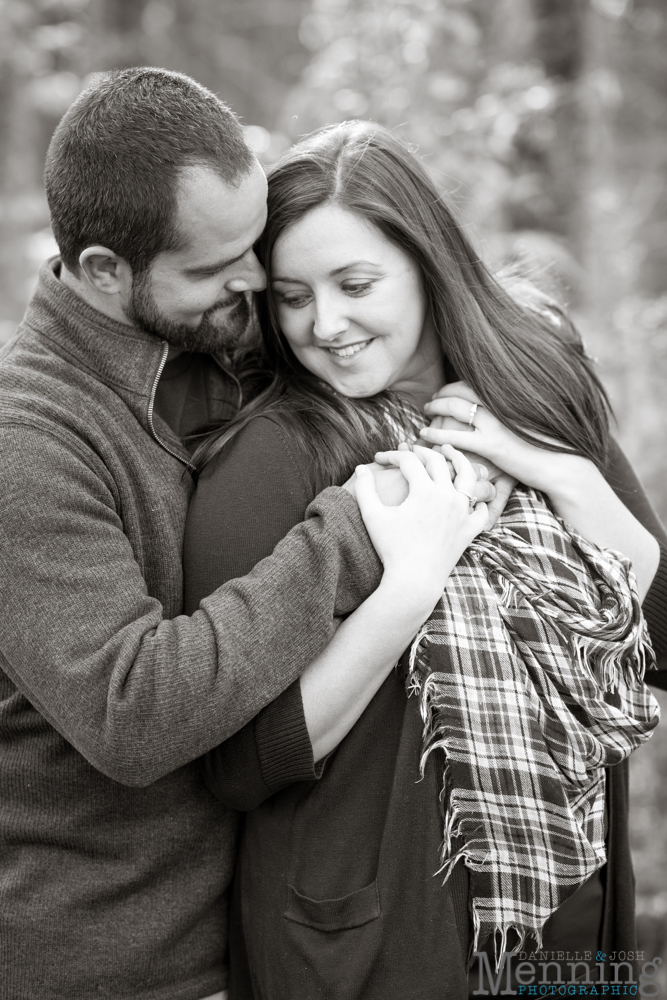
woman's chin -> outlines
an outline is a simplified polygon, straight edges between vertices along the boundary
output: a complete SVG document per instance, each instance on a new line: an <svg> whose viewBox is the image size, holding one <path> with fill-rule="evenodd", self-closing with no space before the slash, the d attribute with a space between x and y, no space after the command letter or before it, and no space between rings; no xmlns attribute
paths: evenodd
<svg viewBox="0 0 667 1000"><path fill-rule="evenodd" d="M349 398L367 398L373 396L387 388L386 381L381 379L357 378L359 379L342 379L326 378L326 380L336 392Z"/></svg>
<svg viewBox="0 0 667 1000"><path fill-rule="evenodd" d="M335 362L325 365L318 366L319 371L310 370L334 389L338 393L349 398L365 398L375 395L387 388L393 380L393 372L386 372L378 371L376 366L358 366L355 370L349 359L345 359L345 367Z"/></svg>

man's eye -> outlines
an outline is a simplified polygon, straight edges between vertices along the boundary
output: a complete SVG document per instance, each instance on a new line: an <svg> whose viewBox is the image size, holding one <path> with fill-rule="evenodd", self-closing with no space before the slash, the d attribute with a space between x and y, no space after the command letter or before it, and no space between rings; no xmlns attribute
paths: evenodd
<svg viewBox="0 0 667 1000"><path fill-rule="evenodd" d="M225 268L217 268L217 269L206 271L200 271L196 273L195 278L199 280L206 280L210 278L220 274Z"/></svg>

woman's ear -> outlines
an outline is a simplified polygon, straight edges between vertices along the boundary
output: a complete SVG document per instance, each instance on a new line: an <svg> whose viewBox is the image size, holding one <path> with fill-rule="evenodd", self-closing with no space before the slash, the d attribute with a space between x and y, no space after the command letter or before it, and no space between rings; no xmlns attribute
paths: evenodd
<svg viewBox="0 0 667 1000"><path fill-rule="evenodd" d="M113 295L125 292L132 282L132 272L128 264L119 256L105 247L97 245L86 248L79 256L79 264L86 278L96 290L109 295Z"/></svg>

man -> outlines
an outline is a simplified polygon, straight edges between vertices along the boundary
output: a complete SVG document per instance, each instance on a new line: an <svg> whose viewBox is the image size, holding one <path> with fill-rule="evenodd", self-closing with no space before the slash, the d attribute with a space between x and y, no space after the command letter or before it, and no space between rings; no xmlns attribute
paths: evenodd
<svg viewBox="0 0 667 1000"><path fill-rule="evenodd" d="M184 520L194 481L185 439L236 414L242 390L223 358L249 326L249 294L264 287L264 276L252 248L266 221L266 180L230 109L188 78L160 70L132 68L100 79L74 103L53 137L46 164L47 193L61 258L46 264L18 336L0 355L0 450L3 466L0 527L0 604L4 620L0 645L0 828L0 998L7 1000L108 996L118 1000L192 1000L221 995L226 983L223 949L234 830L229 814L202 785L195 759L230 736L291 686L331 635L333 617L351 611L376 587L381 571L353 498L346 490L329 490L312 504L309 516L254 573L212 594L190 619L182 615L181 551ZM271 709L273 732L293 740L293 719L278 700ZM313 760L299 748L289 779L307 776ZM269 774L275 741L256 749Z"/></svg>

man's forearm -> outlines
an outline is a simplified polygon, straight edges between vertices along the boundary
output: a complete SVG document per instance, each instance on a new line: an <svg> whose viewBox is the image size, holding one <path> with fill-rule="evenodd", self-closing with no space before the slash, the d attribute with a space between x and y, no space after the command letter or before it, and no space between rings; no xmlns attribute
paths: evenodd
<svg viewBox="0 0 667 1000"><path fill-rule="evenodd" d="M165 620L159 602L149 596L110 497L91 470L55 446L46 504L41 476L35 472L35 489L29 490L29 472L38 466L26 453L32 441L26 435L14 455L16 468L9 468L10 448L5 447L5 489L20 485L22 501L8 495L0 533L0 597L3 607L2 665L16 685L54 727L94 766L119 782L143 786L185 764L230 736L294 681L332 635L334 617L352 611L377 586L382 572L353 498L340 489L329 489L312 503L307 520L296 528L247 577L229 582L204 601L194 616Z"/></svg>

